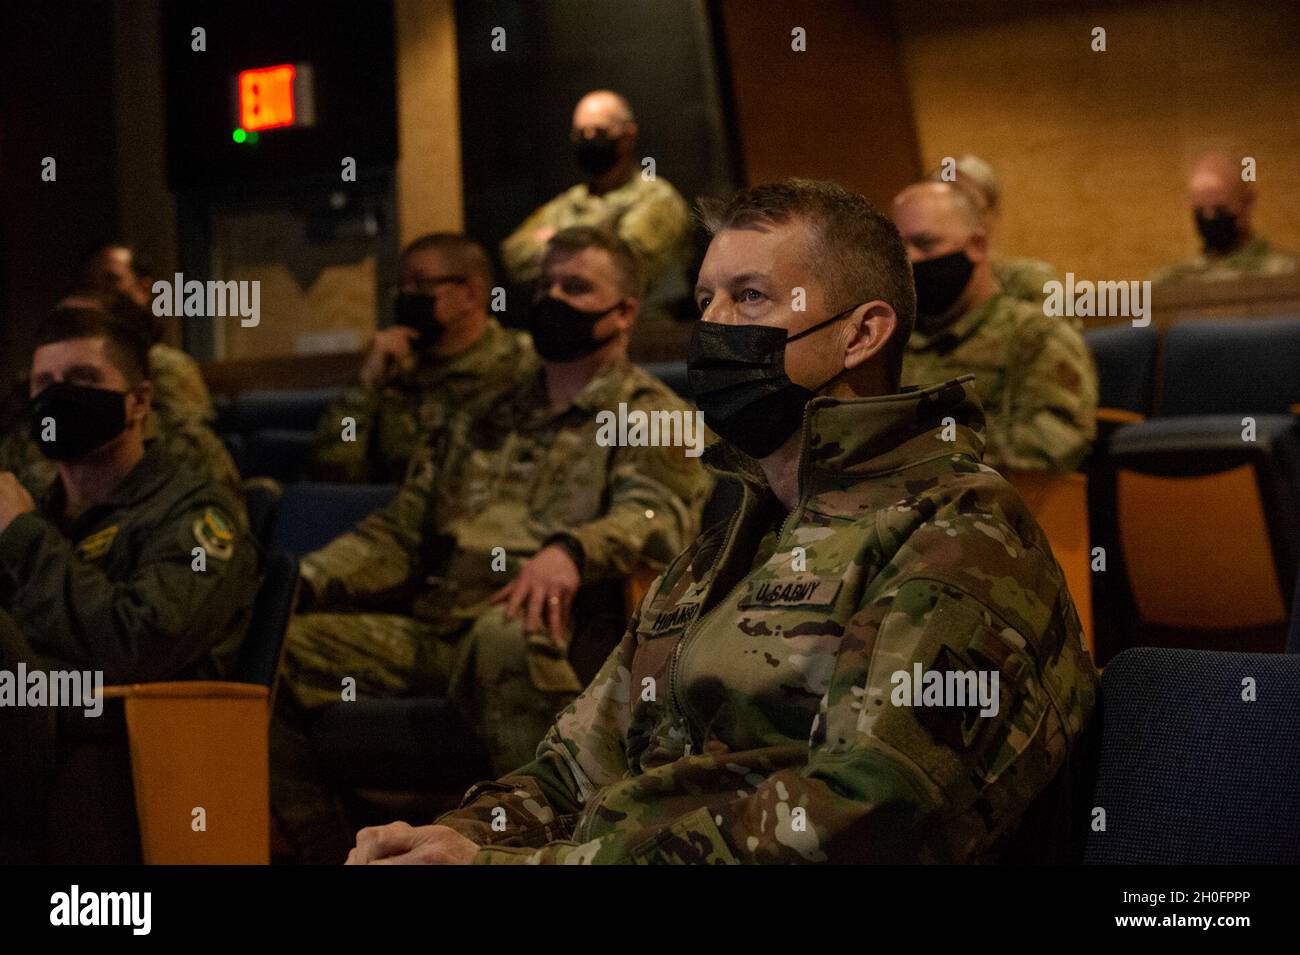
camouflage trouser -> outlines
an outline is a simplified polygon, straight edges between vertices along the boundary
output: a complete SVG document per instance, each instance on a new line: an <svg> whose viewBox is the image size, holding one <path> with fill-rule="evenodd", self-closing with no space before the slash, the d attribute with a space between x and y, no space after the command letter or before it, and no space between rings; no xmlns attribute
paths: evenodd
<svg viewBox="0 0 1300 955"><path fill-rule="evenodd" d="M338 861L353 837L336 796L310 746L306 728L310 711L342 700L344 678L354 678L356 697L449 696L479 734L499 776L531 760L540 741L557 715L582 688L563 654L543 636L525 636L521 617L508 621L498 606L448 634L428 623L404 616L366 613L311 613L293 617L286 639L282 686L271 731L272 765L271 794L276 815L307 861Z"/></svg>

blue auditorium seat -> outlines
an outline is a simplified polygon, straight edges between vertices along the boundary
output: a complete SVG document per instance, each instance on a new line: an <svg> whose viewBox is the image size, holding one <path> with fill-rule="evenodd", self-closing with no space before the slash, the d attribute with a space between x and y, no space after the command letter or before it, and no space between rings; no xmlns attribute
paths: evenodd
<svg viewBox="0 0 1300 955"><path fill-rule="evenodd" d="M265 477L284 482L294 482L300 480L306 473L312 449L316 441L316 432L309 430L268 428L253 432L247 439L242 454L241 473L245 478Z"/></svg>
<svg viewBox="0 0 1300 955"><path fill-rule="evenodd" d="M1114 657L1103 674L1100 760L1091 806L1105 811L1105 831L1088 831L1083 862L1091 864L1297 864L1300 856L1300 655L1134 648ZM1244 701L1245 684L1254 686L1254 701Z"/></svg>
<svg viewBox="0 0 1300 955"><path fill-rule="evenodd" d="M1155 327L1133 327L1127 323L1086 331L1084 336L1097 368L1099 380L1099 406L1107 408L1114 408L1149 416L1151 412L1155 375L1156 357L1159 337Z"/></svg>
<svg viewBox="0 0 1300 955"><path fill-rule="evenodd" d="M255 684L271 688L276 678L283 641L294 606L299 574L299 562L295 556L279 551L272 551L264 562L261 583L253 608L248 632L239 653L233 677L237 682Z"/></svg>
<svg viewBox="0 0 1300 955"><path fill-rule="evenodd" d="M1159 408L1160 415L1233 414L1283 414L1300 401L1300 317L1254 320L1181 322L1166 333L1163 384Z"/></svg>
<svg viewBox="0 0 1300 955"><path fill-rule="evenodd" d="M298 556L302 556L325 545L369 514L388 503L397 493L397 485L368 485L299 483L285 486L270 534L270 547Z"/></svg>
<svg viewBox="0 0 1300 955"><path fill-rule="evenodd" d="M325 407L341 393L342 388L328 388L279 390L250 390L239 394L221 411L217 430L228 433L250 434L263 429L314 430Z"/></svg>

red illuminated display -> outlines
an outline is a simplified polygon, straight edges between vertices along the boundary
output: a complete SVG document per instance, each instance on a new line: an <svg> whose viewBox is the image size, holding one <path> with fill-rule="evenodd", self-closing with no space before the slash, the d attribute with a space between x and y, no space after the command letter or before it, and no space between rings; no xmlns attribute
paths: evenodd
<svg viewBox="0 0 1300 955"><path fill-rule="evenodd" d="M295 120L294 101L294 83L297 70L290 63L263 68L243 71L238 74L239 107L240 127L249 132L263 129L292 126Z"/></svg>

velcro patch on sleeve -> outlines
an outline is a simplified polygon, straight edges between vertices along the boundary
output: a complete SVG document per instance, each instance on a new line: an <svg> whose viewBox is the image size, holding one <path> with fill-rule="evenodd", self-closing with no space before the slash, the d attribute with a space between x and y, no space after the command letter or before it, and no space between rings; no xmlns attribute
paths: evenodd
<svg viewBox="0 0 1300 955"><path fill-rule="evenodd" d="M197 518L192 528L195 539L208 555L224 560L230 558L234 551L234 532L229 522L215 509L208 508L201 517Z"/></svg>
<svg viewBox="0 0 1300 955"><path fill-rule="evenodd" d="M109 551L119 531L119 525L114 524L90 534L76 545L77 554L82 560L93 561L101 557Z"/></svg>

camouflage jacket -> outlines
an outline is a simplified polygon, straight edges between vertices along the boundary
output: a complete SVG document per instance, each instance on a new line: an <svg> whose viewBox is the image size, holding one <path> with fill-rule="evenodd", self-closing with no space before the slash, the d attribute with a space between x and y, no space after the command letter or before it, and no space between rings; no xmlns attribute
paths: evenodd
<svg viewBox="0 0 1300 955"><path fill-rule="evenodd" d="M594 583L626 575L640 563L661 567L697 533L699 517L712 482L698 459L686 457L681 447L605 447L598 443L597 413L620 408L689 412L688 406L657 380L622 358L602 368L565 410L552 409L541 367L518 389L478 415L462 414L417 452L396 500L303 561L303 577L318 605L368 606L411 613L418 618L451 625L482 613L485 599L516 575L520 566L555 535L571 535L584 550L583 583Z"/></svg>
<svg viewBox="0 0 1300 955"><path fill-rule="evenodd" d="M528 334L505 329L491 317L483 336L464 352L446 359L426 355L381 388L351 387L322 413L312 457L313 476L318 480L341 482L400 482L415 450L426 436L445 427L449 419L458 412L483 407L534 372L537 362ZM341 441L344 417L355 420L355 441Z"/></svg>
<svg viewBox="0 0 1300 955"><path fill-rule="evenodd" d="M1026 258L997 256L992 259L992 270L1004 293L1012 298L1033 303L1042 303L1045 299L1044 284L1060 280L1053 266L1044 261Z"/></svg>
<svg viewBox="0 0 1300 955"><path fill-rule="evenodd" d="M0 606L10 613L37 653L77 667L103 670L108 683L143 682L178 678L220 678L226 674L246 631L259 582L257 549L246 530L242 503L226 488L178 469L158 443L152 443L141 462L119 483L108 503L93 507L71 520L65 518L63 484L57 480L35 511L19 515L0 535ZM199 567L195 548L204 549Z"/></svg>
<svg viewBox="0 0 1300 955"><path fill-rule="evenodd" d="M158 342L149 349L149 376L153 389L150 413L145 422L146 441L157 440L180 469L190 471L203 480L220 483L242 498L242 482L236 466L227 449L211 428L215 418L212 401L198 364L185 352ZM0 426L0 470L12 470L31 494L39 499L49 491L57 475L57 466L44 456L29 434L25 400L27 385L23 382L15 393L11 413L2 416L4 424Z"/></svg>
<svg viewBox="0 0 1300 955"><path fill-rule="evenodd" d="M975 377L975 388L987 417L987 449L984 459L992 467L1021 470L1067 472L1077 467L1087 455L1096 434L1098 376L1090 353L1074 322L1047 316L1041 307L1018 301L998 293L930 337L914 331L906 347L902 384L924 386L972 373Z"/></svg>
<svg viewBox="0 0 1300 955"><path fill-rule="evenodd" d="M535 281L546 245L533 238L536 231L549 227L556 230L577 226L605 226L615 231L641 255L646 271L647 284L651 285L674 265L684 260L690 220L687 205L675 188L662 178L646 179L639 171L625 184L600 196L591 195L586 184L577 184L536 210L501 244L502 260L512 280L521 283Z"/></svg>
<svg viewBox="0 0 1300 955"><path fill-rule="evenodd" d="M210 395L197 362L185 352L162 343L156 343L149 350L149 371L153 389L152 414L146 422L146 438L157 437L175 462L183 468L193 469L202 478L220 483L242 495L242 482L237 468L226 447L214 432L215 413Z"/></svg>
<svg viewBox="0 0 1300 955"><path fill-rule="evenodd" d="M1298 265L1297 258L1293 255L1273 248L1269 242L1261 237L1255 236L1240 248L1226 255L1212 257L1202 253L1185 262L1165 267L1153 273L1151 280L1154 285L1187 281L1217 281L1232 280L1247 276L1287 275L1296 273Z"/></svg>
<svg viewBox="0 0 1300 955"><path fill-rule="evenodd" d="M733 518L704 532L651 587L618 647L583 694L560 715L530 764L498 781L474 786L458 809L438 819L481 845L475 863L964 861L985 858L1052 778L1090 716L1097 678L1083 643L1080 622L1043 533L1006 480L980 462L982 414L968 382L952 382L931 389L850 401L818 397L805 411L799 504L787 515L753 469L742 470L743 502ZM981 670L999 673L996 714L982 717L958 706L910 706L896 701L898 673L909 677L917 667L932 672ZM957 421L951 442L944 439L945 418Z"/></svg>

